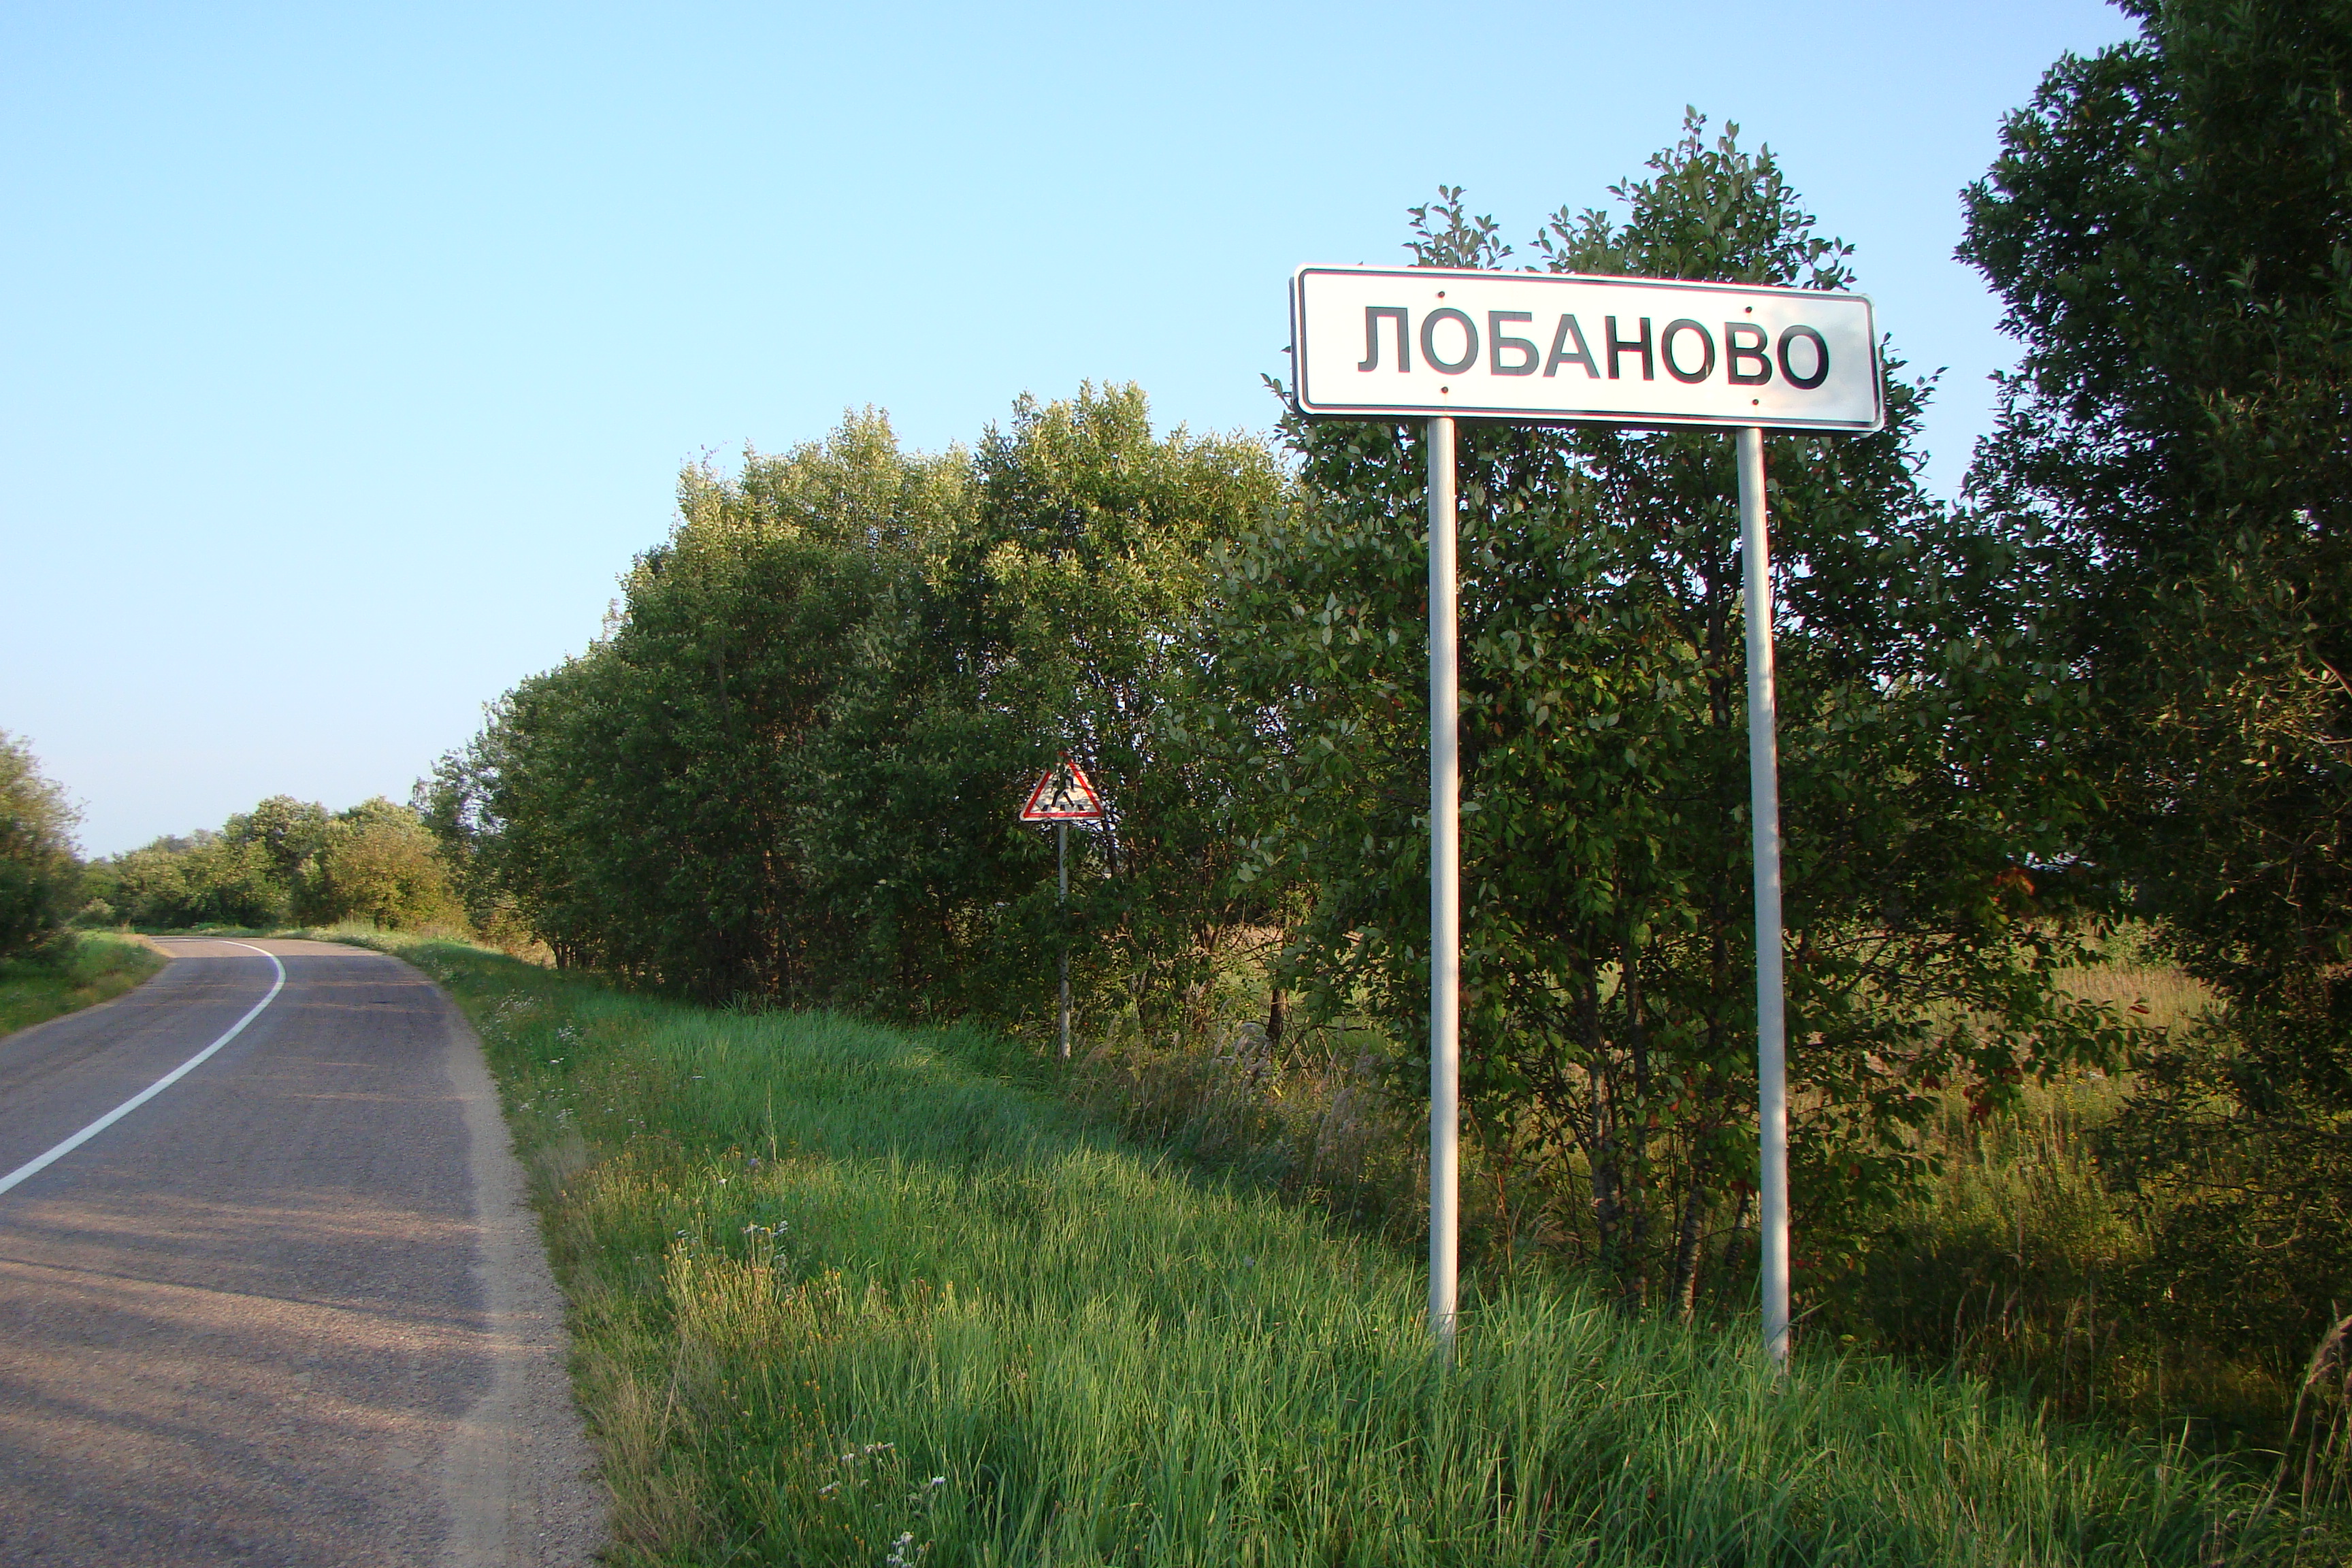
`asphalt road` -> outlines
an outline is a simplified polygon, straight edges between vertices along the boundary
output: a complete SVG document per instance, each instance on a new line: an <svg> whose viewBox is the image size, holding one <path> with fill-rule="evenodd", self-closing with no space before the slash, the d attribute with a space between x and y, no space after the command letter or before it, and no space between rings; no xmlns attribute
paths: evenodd
<svg viewBox="0 0 2352 1568"><path fill-rule="evenodd" d="M241 1032L148 1100L0 1193L0 1564L489 1565L585 1563L600 1540L602 1502L566 1379L561 1311L476 1041L453 1006L415 971L387 957L331 943L178 941L164 972L125 998L0 1039L0 1183L186 1063L251 1012Z"/></svg>

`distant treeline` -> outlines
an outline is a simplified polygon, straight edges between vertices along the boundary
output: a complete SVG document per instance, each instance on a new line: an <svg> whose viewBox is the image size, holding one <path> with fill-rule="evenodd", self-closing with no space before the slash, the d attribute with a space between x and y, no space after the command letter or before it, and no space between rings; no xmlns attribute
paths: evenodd
<svg viewBox="0 0 2352 1568"><path fill-rule="evenodd" d="M463 921L444 859L413 808L378 796L340 813L279 795L229 817L220 829L160 838L142 847L91 862L79 872L78 917L82 923L161 928L214 925L262 928L363 920L392 930Z"/></svg>
<svg viewBox="0 0 2352 1568"><path fill-rule="evenodd" d="M48 951L76 925L163 929L209 925L257 928L365 921L391 930L463 922L446 861L415 809L378 796L338 814L280 795L229 817L220 829L162 837L141 848L85 863L73 840L79 815L62 787L46 776L26 742L0 731L0 961Z"/></svg>

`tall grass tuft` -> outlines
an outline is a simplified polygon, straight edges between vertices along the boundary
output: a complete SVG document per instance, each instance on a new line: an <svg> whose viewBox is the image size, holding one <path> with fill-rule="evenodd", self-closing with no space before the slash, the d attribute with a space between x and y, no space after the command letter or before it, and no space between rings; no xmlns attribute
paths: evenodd
<svg viewBox="0 0 2352 1568"><path fill-rule="evenodd" d="M116 997L137 986L161 969L166 961L153 945L132 934L110 931L71 931L35 953L0 961L0 1036Z"/></svg>
<svg viewBox="0 0 2352 1568"><path fill-rule="evenodd" d="M1968 1381L1920 1379L1874 1363L1808 1358L1776 1380L1740 1336L1632 1322L1571 1289L1474 1299L1457 1368L1433 1366L1420 1316L1421 1277L1411 1257L1259 1194L1129 1148L1065 1103L1022 1088L1003 1044L973 1033L910 1034L824 1016L716 1012L614 993L468 947L383 938L459 999L488 1044L572 1307L579 1384L614 1496L620 1559L639 1563L950 1564L1932 1564L2220 1563L2323 1560L2263 1495L2177 1448L2059 1434Z"/></svg>

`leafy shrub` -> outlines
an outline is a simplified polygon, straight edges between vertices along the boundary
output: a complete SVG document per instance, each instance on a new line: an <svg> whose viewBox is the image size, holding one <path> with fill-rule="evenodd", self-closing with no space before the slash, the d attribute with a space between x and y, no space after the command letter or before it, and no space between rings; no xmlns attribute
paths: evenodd
<svg viewBox="0 0 2352 1568"><path fill-rule="evenodd" d="M412 809L377 796L338 816L323 828L317 849L302 862L299 899L303 918L321 923L363 919L389 931L462 922L462 915L436 841Z"/></svg>
<svg viewBox="0 0 2352 1568"><path fill-rule="evenodd" d="M44 945L62 929L77 904L79 868L71 835L79 815L60 787L43 774L27 743L0 731L0 958L23 953Z"/></svg>

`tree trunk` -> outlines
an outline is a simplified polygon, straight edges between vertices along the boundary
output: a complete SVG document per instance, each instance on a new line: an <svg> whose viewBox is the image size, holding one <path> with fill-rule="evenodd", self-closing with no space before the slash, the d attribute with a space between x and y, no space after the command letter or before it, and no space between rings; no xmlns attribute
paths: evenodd
<svg viewBox="0 0 2352 1568"><path fill-rule="evenodd" d="M1686 1178L1681 1204L1674 1259L1673 1295L1675 1310L1679 1320L1686 1323L1694 1317L1699 1267L1701 1230L1706 1200L1707 1170L1703 1159L1694 1155Z"/></svg>

